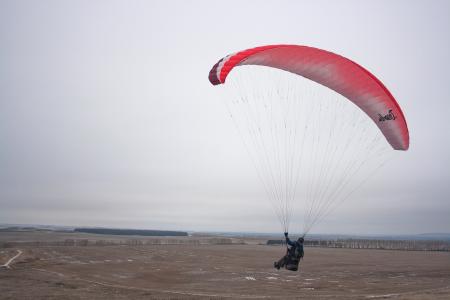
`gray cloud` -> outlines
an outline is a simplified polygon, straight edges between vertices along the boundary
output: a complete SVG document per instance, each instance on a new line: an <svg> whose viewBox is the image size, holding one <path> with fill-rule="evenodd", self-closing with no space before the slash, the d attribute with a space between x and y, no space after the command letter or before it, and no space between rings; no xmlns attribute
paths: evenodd
<svg viewBox="0 0 450 300"><path fill-rule="evenodd" d="M450 113L450 92L447 73L450 68L450 9L448 1L435 1L432 6L426 1L343 1L337 2L261 1L229 2L226 6L237 7L232 18L222 10L224 3L207 1L1 1L0 6L0 159L0 223L39 223L72 225L125 226L129 227L210 230L276 231L279 226L265 197L252 166L217 93L207 80L207 74L212 64L222 56L247 47L275 43L305 44L331 50L358 61L383 80L402 105L410 128L411 146L409 151L398 156L352 199L342 205L324 222L315 228L317 232L398 233L449 231L450 138L448 120Z"/></svg>

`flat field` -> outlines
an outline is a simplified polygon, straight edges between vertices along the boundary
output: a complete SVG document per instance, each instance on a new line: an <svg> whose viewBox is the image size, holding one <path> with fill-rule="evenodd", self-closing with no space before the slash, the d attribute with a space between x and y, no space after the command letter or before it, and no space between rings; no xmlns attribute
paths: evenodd
<svg viewBox="0 0 450 300"><path fill-rule="evenodd" d="M443 299L450 299L450 252L438 252L336 249L324 248L305 248L305 258L301 263L299 272L273 269L273 264L285 251L279 246L259 245L256 239L248 239L245 244L213 245L206 244L190 245L148 245L134 246L128 245L92 246L52 246L0 248L0 265L7 263L10 259L20 253L8 266L0 269L0 299L212 299ZM66 235L46 233L45 239L50 240ZM10 240L11 233L0 233L0 241ZM33 233L27 233L26 241L33 240ZM16 241L25 239L18 234L13 234ZM40 241L44 233L35 233ZM196 236L185 239L198 239ZM96 236L90 235L90 240Z"/></svg>

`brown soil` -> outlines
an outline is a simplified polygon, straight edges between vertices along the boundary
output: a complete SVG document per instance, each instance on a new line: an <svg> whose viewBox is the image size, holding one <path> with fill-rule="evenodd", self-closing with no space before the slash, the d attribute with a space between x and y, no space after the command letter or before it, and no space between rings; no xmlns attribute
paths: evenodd
<svg viewBox="0 0 450 300"><path fill-rule="evenodd" d="M20 248L24 253L11 264L11 269L0 269L0 299L211 299L233 298L274 299L450 299L450 253L435 252L306 248L305 258L301 263L299 272L273 269L273 264L283 253L281 246L249 245L173 245L57 247ZM0 252L0 266L17 253L17 249L3 248Z"/></svg>

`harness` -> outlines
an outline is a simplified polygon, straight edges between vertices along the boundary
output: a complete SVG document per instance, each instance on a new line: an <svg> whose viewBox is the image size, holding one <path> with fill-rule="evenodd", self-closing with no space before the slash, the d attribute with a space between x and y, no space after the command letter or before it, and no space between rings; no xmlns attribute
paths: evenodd
<svg viewBox="0 0 450 300"><path fill-rule="evenodd" d="M299 249L300 248L298 243L296 243L296 244L289 249L290 248L287 248L287 252L286 254L288 258L285 268L288 270L295 271L297 271L300 260L302 256L302 254Z"/></svg>

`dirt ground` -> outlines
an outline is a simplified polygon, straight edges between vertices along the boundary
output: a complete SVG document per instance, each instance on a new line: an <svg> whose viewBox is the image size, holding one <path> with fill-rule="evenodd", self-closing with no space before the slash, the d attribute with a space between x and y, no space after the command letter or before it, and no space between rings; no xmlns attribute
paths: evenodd
<svg viewBox="0 0 450 300"><path fill-rule="evenodd" d="M378 299L450 299L450 253L436 252L307 248L299 272L273 269L273 262L284 253L280 246L251 245L190 245L98 246L74 247L61 246L26 248L0 248L0 265L5 263L20 250L24 252L10 264L11 269L0 268L0 299L209 299Z"/></svg>

